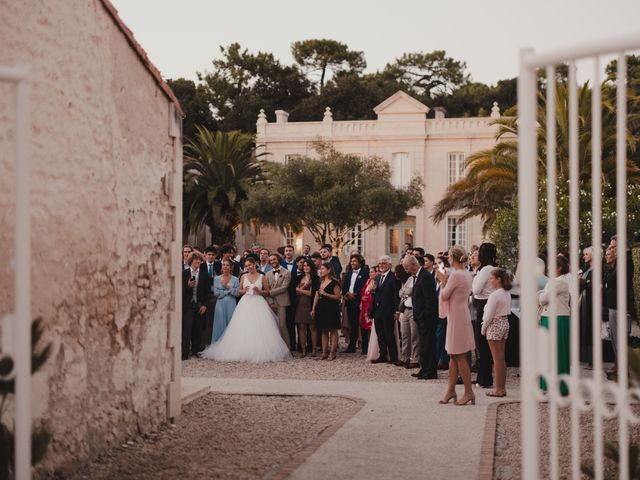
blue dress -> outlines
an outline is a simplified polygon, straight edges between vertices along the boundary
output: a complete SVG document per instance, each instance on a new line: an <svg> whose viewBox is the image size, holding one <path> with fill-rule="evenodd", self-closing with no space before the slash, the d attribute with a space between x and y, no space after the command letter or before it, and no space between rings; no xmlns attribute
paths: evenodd
<svg viewBox="0 0 640 480"><path fill-rule="evenodd" d="M212 342L216 342L221 337L229 323L236 306L239 287L239 279L232 275L229 284L229 288L222 288L221 276L217 275L214 279L214 294L217 299L214 314L214 322L213 327Z"/></svg>

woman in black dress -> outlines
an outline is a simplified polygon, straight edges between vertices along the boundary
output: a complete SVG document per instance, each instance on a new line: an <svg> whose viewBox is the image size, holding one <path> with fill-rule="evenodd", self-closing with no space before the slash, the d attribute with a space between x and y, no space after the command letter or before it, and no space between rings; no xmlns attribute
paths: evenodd
<svg viewBox="0 0 640 480"><path fill-rule="evenodd" d="M296 292L295 322L298 326L300 341L302 352L302 357L307 356L307 331L310 330L311 334L311 352L310 356L315 357L317 345L317 331L315 323L311 316L312 303L320 282L316 272L315 265L310 259L302 259L300 269L301 275L296 279L295 294Z"/></svg>
<svg viewBox="0 0 640 480"><path fill-rule="evenodd" d="M315 295L311 314L316 320L317 329L322 332L322 346L323 354L322 359L334 360L336 357L339 335L339 329L341 328L340 313L341 287L339 283L334 276L332 266L328 263L324 263L319 267L320 281L320 286ZM329 339L331 346L331 351L329 355L328 351Z"/></svg>

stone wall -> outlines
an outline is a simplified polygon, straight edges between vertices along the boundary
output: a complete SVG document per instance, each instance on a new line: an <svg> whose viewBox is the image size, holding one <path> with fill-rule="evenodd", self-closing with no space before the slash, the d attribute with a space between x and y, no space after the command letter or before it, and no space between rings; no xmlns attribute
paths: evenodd
<svg viewBox="0 0 640 480"><path fill-rule="evenodd" d="M0 1L0 65L27 65L33 73L32 108L32 249L33 315L45 318L47 340L53 342L54 352L43 373L34 377L34 415L47 423L55 437L44 467L48 469L97 452L128 437L153 428L167 420L168 385L176 374L174 349L170 347L169 319L176 291L171 274L172 240L180 239L167 187L173 170L181 171L181 148L177 139L170 136L170 123L176 119L174 106L108 12L109 5L97 0L54 2L27 0L16 2ZM0 317L11 311L13 303L13 214L13 88L0 85L0 243Z"/></svg>

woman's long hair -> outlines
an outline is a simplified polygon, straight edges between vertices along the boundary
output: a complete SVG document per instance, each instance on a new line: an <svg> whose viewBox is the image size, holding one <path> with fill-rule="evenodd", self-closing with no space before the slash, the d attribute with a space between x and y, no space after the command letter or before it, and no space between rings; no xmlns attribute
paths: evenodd
<svg viewBox="0 0 640 480"><path fill-rule="evenodd" d="M488 265L494 266L498 266L497 259L497 249L495 244L486 242L481 244L479 248L478 257L480 264L480 269Z"/></svg>

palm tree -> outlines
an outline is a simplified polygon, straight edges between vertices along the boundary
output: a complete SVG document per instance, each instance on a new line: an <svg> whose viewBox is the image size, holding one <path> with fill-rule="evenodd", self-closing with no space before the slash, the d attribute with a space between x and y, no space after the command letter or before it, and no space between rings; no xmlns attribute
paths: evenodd
<svg viewBox="0 0 640 480"><path fill-rule="evenodd" d="M451 212L459 212L462 220L475 216L481 216L484 233L489 229L500 209L511 207L517 194L517 144L518 126L516 117L503 117L490 123L498 126L494 148L477 152L467 157L465 178L449 186L443 198L434 206L432 217L435 222L440 222ZM591 179L591 91L587 82L578 89L579 167L580 183L588 184ZM602 112L602 172L604 185L610 189L615 187L616 143L616 123L615 108L608 95L603 95ZM558 83L556 98L556 130L558 183L567 183L569 176L569 152L568 89L566 84ZM538 113L538 155L539 179L546 177L546 103L544 95L540 95ZM627 173L629 181L636 183L640 181L640 169L631 158L627 160ZM631 157L635 154L639 138L627 130L627 147ZM637 122L639 115L633 113L628 115L627 124L632 125ZM611 87L605 81L604 90Z"/></svg>
<svg viewBox="0 0 640 480"><path fill-rule="evenodd" d="M262 168L259 159L263 154L257 154L253 136L239 132L212 132L198 126L196 138L186 145L186 162L184 166L184 225L185 233L193 232L205 225L209 228L214 242L225 243L233 243L235 235L235 230L242 221L243 203L247 198L252 185L263 180Z"/></svg>

